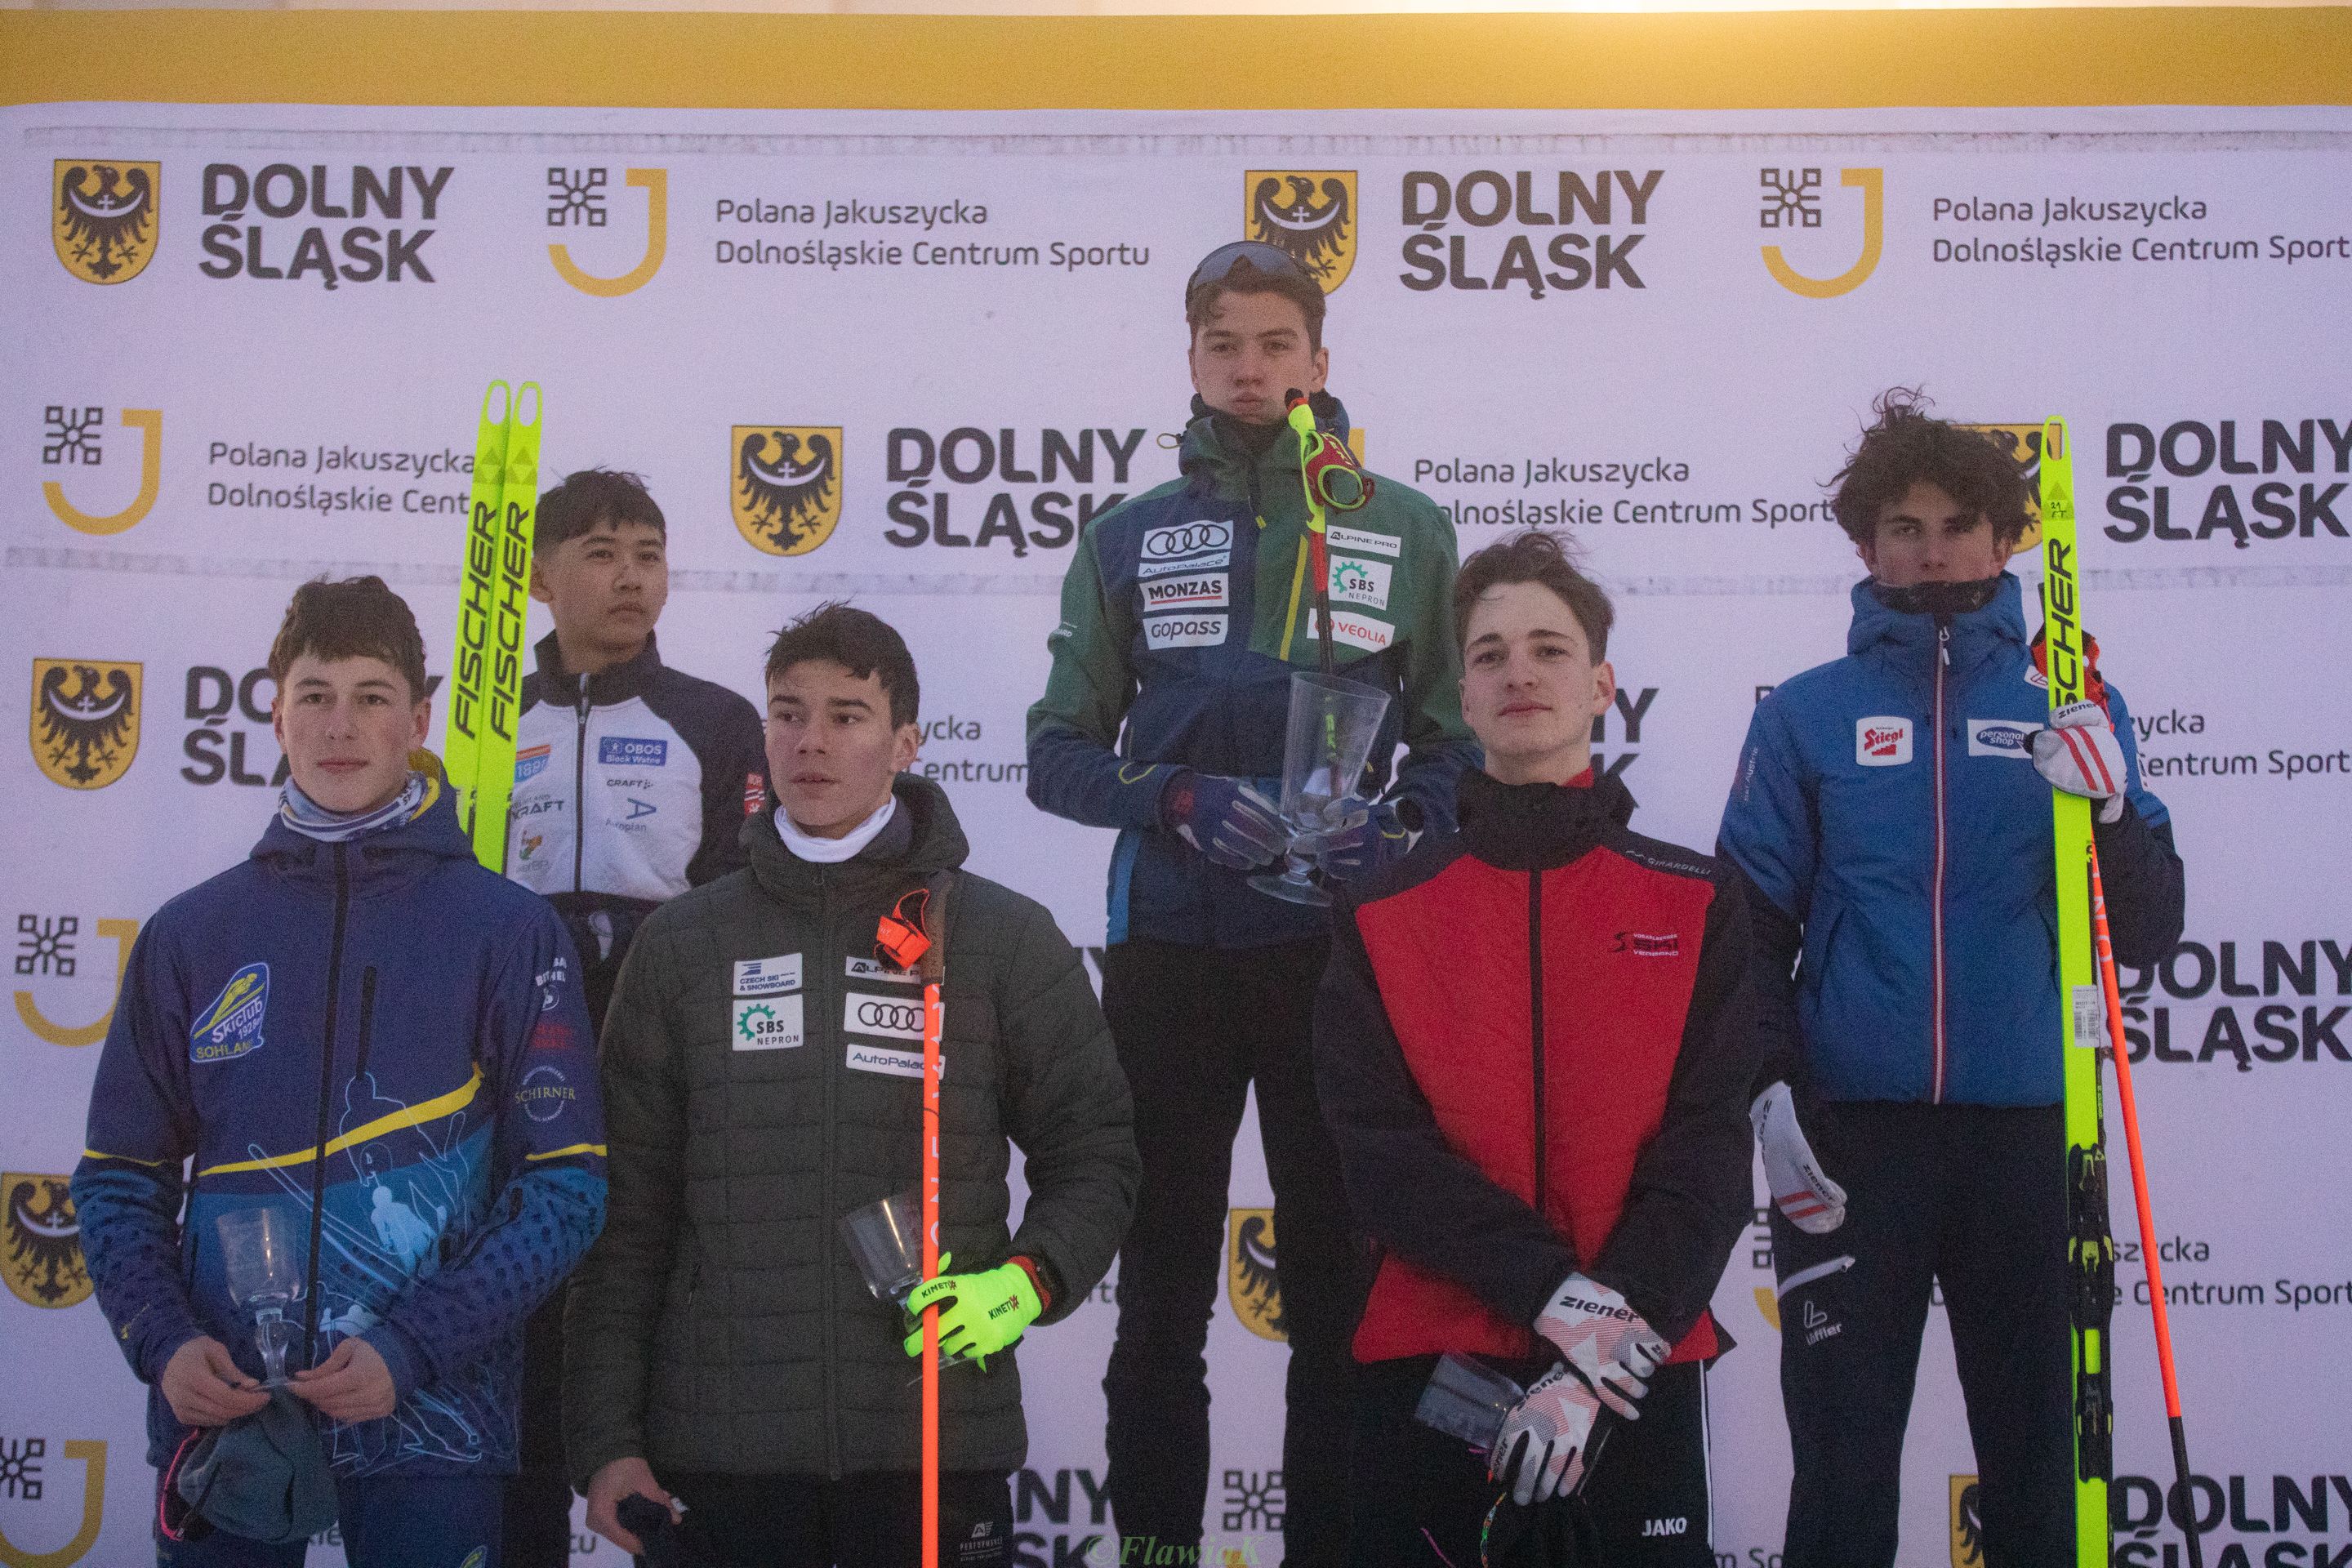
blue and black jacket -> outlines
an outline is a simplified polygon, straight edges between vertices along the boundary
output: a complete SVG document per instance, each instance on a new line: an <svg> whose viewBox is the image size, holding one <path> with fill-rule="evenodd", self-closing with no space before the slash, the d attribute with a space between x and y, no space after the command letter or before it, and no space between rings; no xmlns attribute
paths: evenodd
<svg viewBox="0 0 2352 1568"><path fill-rule="evenodd" d="M1718 842L1755 885L1753 980L1767 1045L1767 1071L1826 1100L2046 1106L2062 1098L2052 789L2032 763L2031 735L2048 722L2048 691L2029 644L2019 580L2004 573L1990 605L1950 617L1893 611L1865 580L1854 587L1848 655L1780 684L1755 709ZM2167 953L2181 933L2185 883L2164 805L2141 784L2131 717L2112 683L2105 704L2127 765L2126 808L2116 824L2094 826L2118 963L2144 965Z"/></svg>
<svg viewBox="0 0 2352 1568"><path fill-rule="evenodd" d="M199 1334L219 1338L248 1373L261 1373L250 1315L231 1300L216 1223L225 1213L268 1206L288 1224L305 1283L290 1367L317 1363L345 1336L360 1335L383 1356L399 1396L390 1417L347 1425L321 1418L322 1438L338 1476L509 1473L514 1468L522 1321L584 1253L604 1219L605 1152L595 1058L572 946L545 901L477 865L446 790L436 783L408 821L343 843L320 843L275 820L247 861L165 903L135 942L98 1069L84 1152L72 1182L87 1261L103 1310L137 1375L154 1385L173 1352ZM185 1432L156 1389L150 1396L151 1460L164 1462Z"/></svg>
<svg viewBox="0 0 2352 1568"><path fill-rule="evenodd" d="M1064 584L1048 688L1028 716L1029 798L1046 812L1119 832L1109 869L1108 942L1145 939L1237 950L1311 937L1328 930L1328 912L1252 891L1244 874L1215 866L1160 821L1160 794L1181 770L1249 778L1277 798L1292 671L1318 667L1305 500L1295 437L1285 428L1251 432L1197 400L1179 453L1181 476L1098 517L1081 534ZM1367 796L1387 790L1407 826L1435 831L1452 826L1454 782L1479 756L1459 714L1460 663L1450 618L1457 551L1452 523L1426 496L1382 477L1367 506L1329 517L1329 591L1337 673L1387 691L1392 699L1373 749ZM1348 418L1338 401L1318 394L1315 405L1322 426L1345 440Z"/></svg>

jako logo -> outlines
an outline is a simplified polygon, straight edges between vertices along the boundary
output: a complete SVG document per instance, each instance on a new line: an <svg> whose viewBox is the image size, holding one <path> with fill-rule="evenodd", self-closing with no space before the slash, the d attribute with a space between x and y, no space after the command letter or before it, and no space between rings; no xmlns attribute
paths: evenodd
<svg viewBox="0 0 2352 1568"><path fill-rule="evenodd" d="M53 165L53 246L60 262L71 275L88 283L106 285L126 282L141 274L154 255L160 234L160 163L59 159Z"/></svg>
<svg viewBox="0 0 2352 1568"><path fill-rule="evenodd" d="M1252 171L1244 173L1245 208L1244 233L1248 238L1282 249L1318 283L1327 295L1339 288L1350 273L1358 247L1358 178L1356 171Z"/></svg>
<svg viewBox="0 0 2352 1568"><path fill-rule="evenodd" d="M1859 258L1842 273L1822 279L1800 272L1788 263L1780 245L1763 245L1760 253L1768 271L1781 287L1806 298L1828 300L1854 290L1872 275L1881 258L1884 239L1884 169L1867 167L1841 169L1840 184L1862 190L1862 242ZM1760 170L1760 183L1765 192L1760 225L1765 227L1822 226L1819 202L1820 169L1780 170Z"/></svg>
<svg viewBox="0 0 2352 1568"><path fill-rule="evenodd" d="M598 298L615 298L634 291L651 280L664 263L667 242L667 170L660 168L628 168L625 174L625 184L646 191L646 241L642 256L628 270L615 277L602 277L586 272L573 261L565 244L554 241L548 246L551 260L559 275L572 287ZM547 168L547 226L604 227L607 219L604 194L610 173L605 167L570 169L559 166Z"/></svg>
<svg viewBox="0 0 2352 1568"><path fill-rule="evenodd" d="M1856 760L1863 766L1888 766L1906 763L1912 759L1914 723L1909 718L1897 716L1869 716L1856 721Z"/></svg>
<svg viewBox="0 0 2352 1568"><path fill-rule="evenodd" d="M840 475L843 427L733 426L730 445L735 458L731 509L739 533L756 548L773 555L791 556L811 552L828 539L841 517L844 497Z"/></svg>
<svg viewBox="0 0 2352 1568"><path fill-rule="evenodd" d="M142 521L156 503L160 486L162 413L157 409L120 409L119 424L142 432L140 467L135 494L124 508L110 513L87 513L68 500L61 483L45 479L41 489L51 512L61 521L81 532L101 536L122 532ZM101 466L103 452L99 441L102 410L51 405L47 408L42 460L46 466L79 461L93 467Z"/></svg>

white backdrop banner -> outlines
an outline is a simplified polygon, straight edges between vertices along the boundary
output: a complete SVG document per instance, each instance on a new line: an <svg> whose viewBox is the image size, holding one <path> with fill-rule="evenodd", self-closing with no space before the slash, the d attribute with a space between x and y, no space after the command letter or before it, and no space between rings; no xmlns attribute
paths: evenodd
<svg viewBox="0 0 2352 1568"><path fill-rule="evenodd" d="M2171 806L2191 886L2188 937L2127 998L2190 1429L2215 1563L2320 1568L2351 1562L2352 1157L2341 1131L2352 1078L2352 697L2340 658L2352 534L2352 113L2320 110L1582 113L764 112L79 104L1 108L0 683L14 713L0 908L14 921L13 1006L1 1013L0 1563L141 1563L152 1497L136 1386L87 1291L65 1194L122 954L162 900L244 854L275 799L266 648L293 585L320 573L380 572L410 598L445 670L477 406L494 376L544 385L546 474L599 464L641 472L669 516L674 591L660 635L671 662L753 695L767 635L823 598L851 596L904 630L925 676L923 770L950 789L986 872L1047 901L1075 942L1102 942L1108 837L1039 815L1024 799L1024 710L1043 687L1058 580L1087 519L1171 476L1187 398L1181 283L1202 252L1246 233L1292 247L1329 281L1331 374L1377 470L1437 499L1469 550L1528 522L1572 532L1619 595L1619 708L1597 730L1654 835L1710 846L1748 714L1762 688L1841 652L1855 563L1822 498L1874 393L1916 384L1969 421L2074 422L2091 626L2135 711L2148 783ZM1767 1234L1759 1223L1732 1258L1715 1307L1740 1345L1714 1373L1715 1552L1725 1565L1776 1564L1789 1469ZM1100 1392L1116 1288L1026 1348L1034 1444L1017 1494L1020 1563L1108 1562ZM1278 1562L1281 1346L1235 1284L1211 1330L1215 1450L1207 1525L1223 1562ZM2169 1470L2137 1242L2118 1201L2118 1561L2170 1567L2179 1539L2157 1509ZM1930 1326L1905 1464L1904 1563L1976 1563L1955 1501L1971 1454L1939 1312ZM48 692L128 702L104 731L60 723ZM1249 1127L1229 1200L1239 1210L1272 1202Z"/></svg>

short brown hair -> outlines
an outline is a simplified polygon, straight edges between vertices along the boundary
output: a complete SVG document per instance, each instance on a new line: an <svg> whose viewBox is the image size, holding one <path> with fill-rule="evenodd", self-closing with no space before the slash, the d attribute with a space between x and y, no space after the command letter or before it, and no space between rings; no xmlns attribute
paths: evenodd
<svg viewBox="0 0 2352 1568"><path fill-rule="evenodd" d="M424 644L414 616L406 602L376 575L364 575L336 581L322 577L306 582L297 588L268 654L268 668L272 679L282 688L294 660L307 653L329 662L361 657L378 658L396 668L408 683L412 703L427 696Z"/></svg>
<svg viewBox="0 0 2352 1568"><path fill-rule="evenodd" d="M1613 607L1604 589L1579 568L1573 553L1559 536L1533 527L1474 552L1460 567L1454 588L1453 607L1457 647L1466 647L1471 613L1480 597L1491 588L1512 584L1535 583L1552 591L1566 605L1586 636L1591 658L1597 663L1605 658L1608 637L1613 625Z"/></svg>
<svg viewBox="0 0 2352 1568"><path fill-rule="evenodd" d="M1190 289L1184 300L1189 336L1195 338L1220 300L1227 293L1272 294L1296 302L1303 311L1309 351L1319 351L1327 304L1325 294L1315 279L1301 269L1265 271L1244 258L1235 260L1221 279Z"/></svg>
<svg viewBox="0 0 2352 1568"><path fill-rule="evenodd" d="M837 663L858 680L878 672L879 683L889 704L893 730L919 721L919 685L914 662L902 637L894 627L871 613L843 602L827 602L781 629L772 645L765 666L765 679L772 683L795 665L812 660Z"/></svg>
<svg viewBox="0 0 2352 1568"><path fill-rule="evenodd" d="M1941 489L1969 513L1986 517L2004 551L2013 549L2028 525L2027 495L2021 470L2009 453L1992 437L1928 416L1932 402L1916 389L1897 387L1882 394L1873 405L1874 420L1833 481L1832 511L1841 527L1856 544L1873 543L1881 510L1901 500L1915 483L1924 481Z"/></svg>

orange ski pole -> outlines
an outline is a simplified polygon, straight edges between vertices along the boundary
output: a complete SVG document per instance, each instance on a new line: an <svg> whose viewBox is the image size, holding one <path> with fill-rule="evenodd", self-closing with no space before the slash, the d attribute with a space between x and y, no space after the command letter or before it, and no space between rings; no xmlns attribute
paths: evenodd
<svg viewBox="0 0 2352 1568"><path fill-rule="evenodd" d="M2103 989L2142 1247L2151 1300L2155 1338L2179 1497L2179 1522L2184 1532L2189 1568L2203 1568L2195 1496L2192 1489L2156 1232L2148 1190L2126 1042L2123 1034L2121 1003L2096 849L2093 846L2089 858L2091 900L2097 964Z"/></svg>
<svg viewBox="0 0 2352 1568"><path fill-rule="evenodd" d="M942 1063L943 1005L940 981L928 982L924 994L921 1217L923 1278L929 1280L939 1273L940 1089ZM938 1568L940 1532L940 1400L939 1308L933 1304L922 1315L921 1452L921 1493L922 1568Z"/></svg>

